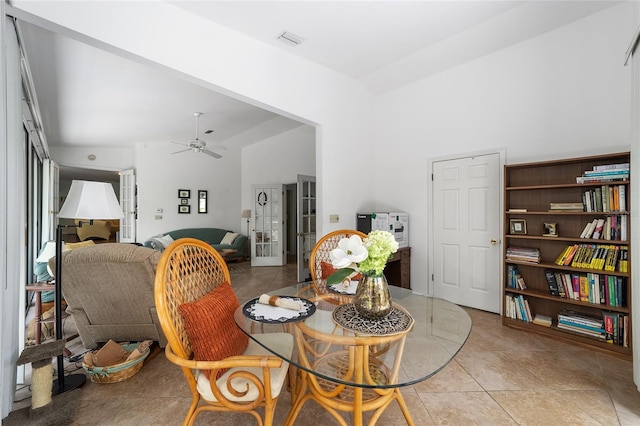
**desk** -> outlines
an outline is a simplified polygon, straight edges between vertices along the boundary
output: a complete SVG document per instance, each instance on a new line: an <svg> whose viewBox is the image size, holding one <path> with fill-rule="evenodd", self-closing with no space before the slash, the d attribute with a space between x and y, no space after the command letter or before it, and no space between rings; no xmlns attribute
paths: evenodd
<svg viewBox="0 0 640 426"><path fill-rule="evenodd" d="M414 319L413 327L404 334L373 337L354 333L339 326L332 320L332 312L344 298L333 298L331 294L317 294L308 282L272 291L271 295L296 296L314 301L317 311L303 321L284 324L285 328L295 336L298 350L292 358L266 346L266 349L288 362L298 370L292 398L293 403L287 424L292 424L298 412L306 400L313 399L319 402L336 418L335 410L350 411L353 415L355 425L362 425L362 411L376 410L373 417L379 416L391 400L397 400L409 425L413 423L400 394L399 388L417 383L434 375L450 362L466 342L471 330L471 319L463 309L447 301L413 294L410 290L392 286L390 290L393 302L406 310ZM252 334L273 331L282 331L283 325L259 324L243 315L243 303L235 312L236 324L253 339ZM346 374L344 368L318 368L330 354L350 360ZM348 390L352 391L352 400L346 404L338 393ZM334 383L332 390L323 385L323 381ZM384 377L381 381L372 376L382 372ZM384 399L367 405L367 400ZM310 348L314 353L302 354ZM361 373L353 373L359 368Z"/></svg>

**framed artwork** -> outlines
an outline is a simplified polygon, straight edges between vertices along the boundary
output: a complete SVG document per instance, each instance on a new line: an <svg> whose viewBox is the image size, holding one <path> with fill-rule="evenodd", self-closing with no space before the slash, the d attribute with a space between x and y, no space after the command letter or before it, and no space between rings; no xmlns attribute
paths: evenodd
<svg viewBox="0 0 640 426"><path fill-rule="evenodd" d="M527 234L526 224L526 220L522 219L511 219L510 222L510 234L518 234L523 235Z"/></svg>
<svg viewBox="0 0 640 426"><path fill-rule="evenodd" d="M184 205L188 204L188 199L186 198L181 198L180 201L181 204Z"/></svg>
<svg viewBox="0 0 640 426"><path fill-rule="evenodd" d="M189 214L190 212L190 205L182 205L182 204L178 206L178 213L181 214Z"/></svg>
<svg viewBox="0 0 640 426"><path fill-rule="evenodd" d="M544 222L544 229L543 236L547 236L556 237L558 236L557 222Z"/></svg>
<svg viewBox="0 0 640 426"><path fill-rule="evenodd" d="M190 190L180 189L178 191L178 198L190 198Z"/></svg>
<svg viewBox="0 0 640 426"><path fill-rule="evenodd" d="M207 197L208 192L205 190L198 190L198 213L207 213Z"/></svg>

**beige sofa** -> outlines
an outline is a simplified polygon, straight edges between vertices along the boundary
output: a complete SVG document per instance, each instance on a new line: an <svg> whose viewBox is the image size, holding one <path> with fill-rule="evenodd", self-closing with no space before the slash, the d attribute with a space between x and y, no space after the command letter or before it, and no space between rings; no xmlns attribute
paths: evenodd
<svg viewBox="0 0 640 426"><path fill-rule="evenodd" d="M105 243L62 252L62 293L68 305L66 312L72 316L83 344L85 348L94 348L100 343L112 339L116 342L150 340L157 341L163 348L166 344L166 339L160 326L155 307L154 296L154 284L156 267L161 254L151 249L129 244ZM55 256L48 262L55 275Z"/></svg>

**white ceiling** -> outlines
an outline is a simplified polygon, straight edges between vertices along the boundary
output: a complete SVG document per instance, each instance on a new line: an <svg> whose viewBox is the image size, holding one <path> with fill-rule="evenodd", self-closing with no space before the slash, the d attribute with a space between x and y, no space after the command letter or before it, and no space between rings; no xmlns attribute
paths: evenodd
<svg viewBox="0 0 640 426"><path fill-rule="evenodd" d="M439 72L562 26L618 3L609 1L252 1L169 1L175 6L359 80L375 95ZM195 136L194 111L205 112L200 121L200 131L214 129L212 134L199 136L211 145L223 145L232 150L300 125L299 123L211 91L177 77L26 23L20 24L49 146L125 146L137 142L187 141ZM293 47L275 39L284 29L305 39L301 45Z"/></svg>

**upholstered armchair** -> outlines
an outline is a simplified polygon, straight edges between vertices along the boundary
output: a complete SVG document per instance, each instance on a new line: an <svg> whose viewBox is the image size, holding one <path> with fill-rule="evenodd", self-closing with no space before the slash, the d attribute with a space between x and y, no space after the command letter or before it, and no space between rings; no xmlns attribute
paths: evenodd
<svg viewBox="0 0 640 426"><path fill-rule="evenodd" d="M157 316L154 299L154 289L155 271L161 254L151 249L129 244L105 243L93 245L62 253L62 292L68 306L66 312L73 317L80 337L85 348L94 348L100 343L111 339L115 341L131 341L150 340L157 341L162 348L166 345L166 340ZM55 256L49 260L49 264L55 275Z"/></svg>

